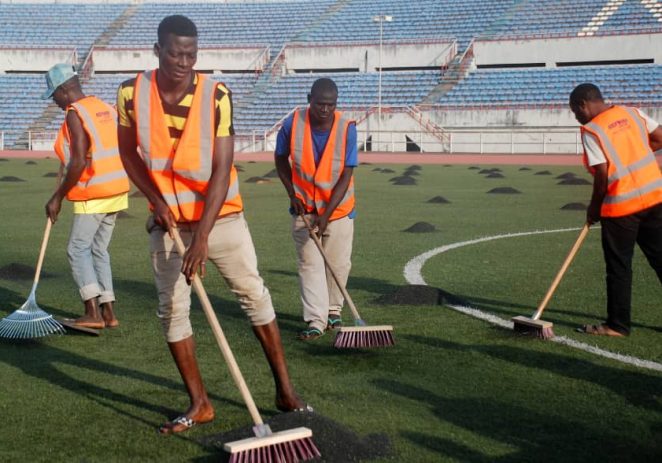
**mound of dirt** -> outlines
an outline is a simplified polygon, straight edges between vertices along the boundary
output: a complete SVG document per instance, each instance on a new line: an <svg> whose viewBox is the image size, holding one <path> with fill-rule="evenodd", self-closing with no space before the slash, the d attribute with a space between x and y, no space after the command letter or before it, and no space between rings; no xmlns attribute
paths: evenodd
<svg viewBox="0 0 662 463"><path fill-rule="evenodd" d="M244 172L245 169L240 165L235 165L235 168L237 172Z"/></svg>
<svg viewBox="0 0 662 463"><path fill-rule="evenodd" d="M438 288L424 285L406 285L398 288L392 293L382 295L375 300L376 303L386 305L423 305L427 306L434 305L442 305L448 303L454 304L462 302L456 297Z"/></svg>
<svg viewBox="0 0 662 463"><path fill-rule="evenodd" d="M364 165L368 166L373 164L369 162L360 162L359 166L360 165Z"/></svg>
<svg viewBox="0 0 662 463"><path fill-rule="evenodd" d="M376 167L377 168L373 168L372 171L375 172L381 172L382 170L382 168Z"/></svg>
<svg viewBox="0 0 662 463"><path fill-rule="evenodd" d="M256 161L252 160L247 162L249 163L253 164L251 163L256 163Z"/></svg>
<svg viewBox="0 0 662 463"><path fill-rule="evenodd" d="M482 169L477 173L482 174L488 174L496 172L500 172L500 169L496 168L491 168L489 169Z"/></svg>
<svg viewBox="0 0 662 463"><path fill-rule="evenodd" d="M568 203L561 207L560 210L586 211L587 207L584 203L572 202L574 203Z"/></svg>
<svg viewBox="0 0 662 463"><path fill-rule="evenodd" d="M532 169L529 167L524 166L524 167L519 168L519 171L529 171Z"/></svg>
<svg viewBox="0 0 662 463"><path fill-rule="evenodd" d="M540 171L535 173L534 175L552 175L552 173L550 171L546 170L542 171Z"/></svg>
<svg viewBox="0 0 662 463"><path fill-rule="evenodd" d="M559 179L566 179L575 178L576 176L577 175L571 172L567 172L562 174L561 174L554 178Z"/></svg>
<svg viewBox="0 0 662 463"><path fill-rule="evenodd" d="M278 178L278 174L276 169L274 169L263 175L263 178Z"/></svg>
<svg viewBox="0 0 662 463"><path fill-rule="evenodd" d="M0 178L0 182L25 182L25 180L14 176L4 176Z"/></svg>
<svg viewBox="0 0 662 463"><path fill-rule="evenodd" d="M392 179L393 185L417 185L416 179L412 177L404 176L400 177L396 177L396 180Z"/></svg>
<svg viewBox="0 0 662 463"><path fill-rule="evenodd" d="M128 212L123 211L119 211L117 214L117 219L127 219L134 218L134 216L127 213Z"/></svg>
<svg viewBox="0 0 662 463"><path fill-rule="evenodd" d="M45 174L42 176L45 178L50 178L57 177L57 172L49 172Z"/></svg>
<svg viewBox="0 0 662 463"><path fill-rule="evenodd" d="M423 168L419 165L412 165L406 168L408 169L405 170L420 170Z"/></svg>
<svg viewBox="0 0 662 463"><path fill-rule="evenodd" d="M403 175L408 176L420 176L420 172L416 170L406 170L403 174Z"/></svg>
<svg viewBox="0 0 662 463"><path fill-rule="evenodd" d="M487 193L490 194L519 194L522 193L518 190L514 188L510 187L499 187L488 191Z"/></svg>
<svg viewBox="0 0 662 463"><path fill-rule="evenodd" d="M480 170L480 167L475 166L472 166L468 167L468 170Z"/></svg>
<svg viewBox="0 0 662 463"><path fill-rule="evenodd" d="M567 178L557 183L557 185L592 185L590 184L592 183L585 179L581 178L577 178L573 177L574 178Z"/></svg>
<svg viewBox="0 0 662 463"><path fill-rule="evenodd" d="M395 171L389 168L385 168L380 171L383 173L395 173Z"/></svg>
<svg viewBox="0 0 662 463"><path fill-rule="evenodd" d="M272 181L268 178L262 177L251 177L246 180L245 179L245 183L254 183L258 184L269 183Z"/></svg>
<svg viewBox="0 0 662 463"><path fill-rule="evenodd" d="M29 160L24 163L27 165L36 165L37 163L38 162L31 160Z"/></svg>
<svg viewBox="0 0 662 463"><path fill-rule="evenodd" d="M291 412L276 415L265 421L274 432L303 427L311 429L313 434L312 440L320 452L322 458L314 460L318 462L337 463L370 461L376 459L390 456L393 452L391 442L386 434L371 434L361 437L346 426L331 419L314 412ZM200 441L202 445L217 450L219 453L217 461L228 462L230 457L223 449L223 444L255 436L251 427L247 427L209 436L202 437ZM268 461L259 458L250 461Z"/></svg>
<svg viewBox="0 0 662 463"><path fill-rule="evenodd" d="M8 159L6 158L0 158L0 162L8 162Z"/></svg>
<svg viewBox="0 0 662 463"><path fill-rule="evenodd" d="M450 164L444 164L443 167L452 167L452 165Z"/></svg>
<svg viewBox="0 0 662 463"><path fill-rule="evenodd" d="M408 228L402 231L412 233L430 233L436 231L436 227L430 223L424 222L417 222Z"/></svg>
<svg viewBox="0 0 662 463"><path fill-rule="evenodd" d="M34 278L35 268L22 264L15 263L11 263L0 268L0 279L11 280L11 281L20 280L30 280ZM52 277L52 275L42 270L41 273L40 278L48 278Z"/></svg>
<svg viewBox="0 0 662 463"><path fill-rule="evenodd" d="M498 172L493 172L485 176L485 178L504 178L504 175Z"/></svg>
<svg viewBox="0 0 662 463"><path fill-rule="evenodd" d="M139 190L137 190L135 191L128 196L135 198L138 197L144 197L144 194Z"/></svg>
<svg viewBox="0 0 662 463"><path fill-rule="evenodd" d="M443 204L447 204L451 202L447 200L447 199L441 196L435 196L427 201L427 203Z"/></svg>

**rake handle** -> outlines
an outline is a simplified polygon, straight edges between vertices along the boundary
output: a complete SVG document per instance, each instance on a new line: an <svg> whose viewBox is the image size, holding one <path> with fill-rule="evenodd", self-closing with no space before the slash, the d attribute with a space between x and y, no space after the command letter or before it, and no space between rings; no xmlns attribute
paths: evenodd
<svg viewBox="0 0 662 463"><path fill-rule="evenodd" d="M47 220L41 244L38 258L35 270L34 282L33 283L32 292L34 293L38 284L40 276L42 266L48 242L52 225L50 218L47 218Z"/></svg>
<svg viewBox="0 0 662 463"><path fill-rule="evenodd" d="M211 327L214 336L230 371L232 377L241 394L243 399L256 426L263 425L263 421L245 381L215 313L205 290L197 273L195 273L192 281L192 285L199 299L206 317ZM172 234L178 254L183 257L185 252L185 247L177 228L171 228Z"/></svg>
<svg viewBox="0 0 662 463"><path fill-rule="evenodd" d="M556 276L543 299L539 305L536 312L531 319L538 320L541 316L564 275L581 246L589 231L590 223L585 223L576 241L567 256Z"/></svg>
<svg viewBox="0 0 662 463"><path fill-rule="evenodd" d="M331 266L328 258L324 250L321 242L305 215L301 214L300 216L307 227L310 237L312 238L320 252L327 268L331 274L340 290L345 300L346 300L355 320L361 320L359 313L344 285L340 280L333 268Z"/></svg>

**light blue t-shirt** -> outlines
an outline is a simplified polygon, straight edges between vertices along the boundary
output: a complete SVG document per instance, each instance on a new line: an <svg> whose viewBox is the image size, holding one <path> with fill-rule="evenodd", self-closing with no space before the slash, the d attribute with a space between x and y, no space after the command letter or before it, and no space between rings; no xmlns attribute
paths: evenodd
<svg viewBox="0 0 662 463"><path fill-rule="evenodd" d="M291 148L290 145L294 113L284 121L282 126L278 133L277 137L275 153L276 156L289 156ZM358 166L357 133L355 124L351 123L348 128L347 133L345 160L345 166L354 168ZM321 131L312 129L313 152L316 166L318 165L329 138L330 131ZM354 218L357 212L354 209L347 217Z"/></svg>

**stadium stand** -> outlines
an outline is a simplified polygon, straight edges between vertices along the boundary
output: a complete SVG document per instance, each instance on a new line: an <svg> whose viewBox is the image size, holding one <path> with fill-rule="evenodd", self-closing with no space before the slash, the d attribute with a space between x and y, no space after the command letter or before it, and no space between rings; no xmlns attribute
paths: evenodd
<svg viewBox="0 0 662 463"><path fill-rule="evenodd" d="M102 3L90 4L67 4L63 3L43 4L10 4L0 3L0 15L2 27L0 27L0 46L5 47L30 47L69 46L77 50L79 57L83 57L95 41L126 8L127 4L106 4Z"/></svg>
<svg viewBox="0 0 662 463"><path fill-rule="evenodd" d="M276 47L288 41L323 14L327 8L336 3L334 0L320 0L313 2L297 0L297 1L254 3L169 3L165 4L147 3L140 5L132 17L109 43L110 46L124 46L128 47L149 46L154 43L156 29L161 19L169 14L184 14L196 23L200 36L200 46L234 43L256 44L267 44Z"/></svg>
<svg viewBox="0 0 662 463"><path fill-rule="evenodd" d="M330 76L340 85L339 107L369 118L378 102L379 72L375 72L379 25L372 20L375 15L391 15L394 21L382 24L384 44L389 46L391 64L403 57L404 44L443 43L454 45L448 59L431 67L429 55L418 64L401 66L402 70L382 72L382 107L415 115L418 130L429 130L436 137L442 130L432 119L446 125L469 126L478 121L491 129L500 124L523 124L514 118L493 116L492 120L476 117L481 108L504 111L535 108L541 116L532 123L575 126L567 107L567 95L576 84L590 80L600 85L609 101L662 109L662 55L654 47L627 65L627 50L612 58L611 45L590 43L584 51L588 38L605 40L615 35L631 43L643 43L634 36L649 36L652 44L662 33L662 2L655 0L421 0L412 3L399 0L281 0L245 0L206 2L186 2L158 1L109 3L104 0L70 0L83 3L14 3L0 0L0 51L24 53L23 67L0 66L0 125L5 149L25 149L38 131L51 133L59 127L63 114L54 104L38 99L44 87L43 70L52 64L44 53L39 51L40 66L27 75L25 64L31 61L30 49L76 49L79 66L86 61L82 83L86 92L113 102L118 84L129 77L127 69L136 69L151 52L159 21L168 14L185 14L195 21L200 31L200 46L212 49L262 49L268 58L258 66L217 67L206 64L214 79L224 81L233 92L236 131L239 135L274 134L274 125L296 106L306 105L306 94L315 78ZM307 68L305 61L289 69L285 51L313 44L319 47L322 66ZM357 47L366 64L348 66L338 56L326 67L325 47ZM563 50L556 40L574 39L573 56L563 57L515 49L516 42L540 40L537 51ZM119 56L103 74L94 74L94 49L117 51ZM499 55L504 46L508 53L521 53L514 62L500 62L498 56L485 64L485 56ZM482 53L482 62L473 55L479 44L496 44L500 53ZM398 131L403 119L395 119L381 128ZM134 57L133 67L122 68L122 53ZM593 58L591 50L599 50L603 58ZM529 124L531 113L526 113L524 124ZM549 67L507 67L532 65Z"/></svg>
<svg viewBox="0 0 662 463"><path fill-rule="evenodd" d="M599 82L605 98L615 103L628 104L662 104L662 65L633 65L587 66L570 67L498 70L476 70L436 102L445 106L511 106L536 104L541 105L566 105L569 94L576 85L585 82Z"/></svg>

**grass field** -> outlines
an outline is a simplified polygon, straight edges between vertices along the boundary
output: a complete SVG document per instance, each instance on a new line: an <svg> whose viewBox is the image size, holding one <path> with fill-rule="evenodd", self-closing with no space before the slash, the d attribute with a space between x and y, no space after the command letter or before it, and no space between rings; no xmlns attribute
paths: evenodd
<svg viewBox="0 0 662 463"><path fill-rule="evenodd" d="M270 289L278 314L292 376L302 396L320 413L362 437L377 433L391 439L390 456L373 460L407 462L662 461L662 373L617 362L556 343L530 339L441 306L384 306L375 300L406 284L402 269L411 258L438 246L498 234L582 226L585 212L559 210L566 203L588 201L591 186L558 186L556 175L570 171L588 179L581 168L532 166L531 171L520 171L518 166L501 166L505 179L488 179L465 166L423 166L416 186L394 186L388 181L407 166L390 166L396 174L382 174L367 164L356 169L358 211L352 272L348 288L366 321L395 326L397 346L386 350L354 352L334 351L330 334L308 344L293 339L301 326L293 242L289 234L286 195L277 179L268 184L240 184L262 274ZM0 461L170 462L218 460L218 452L200 442L203 437L247 426L250 419L231 380L200 309L192 311L202 372L217 410L217 420L180 436L164 437L154 432L159 424L187 407L187 397L163 340L155 314L156 302L144 228L147 211L144 199L131 199L130 218L118 220L111 249L121 327L98 338L69 335L22 343L0 341ZM463 298L475 307L508 320L513 315L531 315L579 232L572 231L484 242L434 256L422 269L426 282ZM592 231L543 317L555 323L554 332L610 351L662 363L662 288L639 250L635 257L633 303L634 334L626 339L589 338L572 330L580 324L600 321L605 314L604 273L598 230ZM45 222L43 210L55 181L42 175L56 170L55 160L38 160L36 166L14 159L0 163L0 177L15 176L26 182L0 182L0 268L14 262L34 267ZM267 417L276 414L270 373L242 312L220 278L213 273L204 282L257 403ZM82 311L64 252L72 215L67 204L53 230L43 270L52 276L41 280L36 300L53 315L75 317ZM32 280L0 279L0 318L10 314L26 300ZM240 162L245 170L240 179L267 173L272 165ZM413 234L401 231L422 220L436 226L437 232ZM523 193L516 195L486 194L489 189L510 185ZM425 201L439 194L451 203L431 204ZM533 173L547 168L554 175L538 176Z"/></svg>

